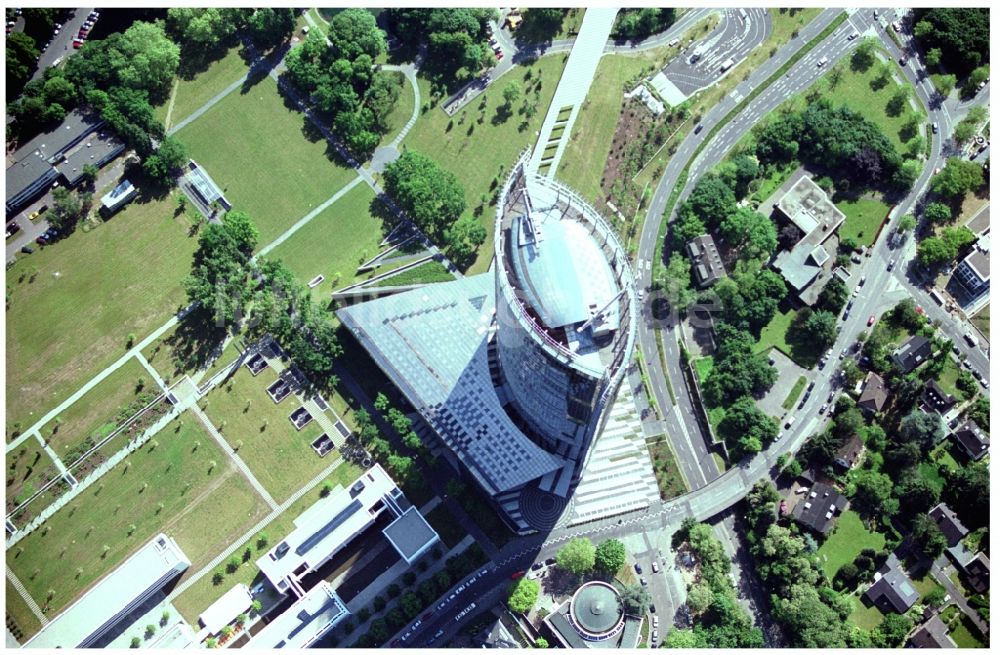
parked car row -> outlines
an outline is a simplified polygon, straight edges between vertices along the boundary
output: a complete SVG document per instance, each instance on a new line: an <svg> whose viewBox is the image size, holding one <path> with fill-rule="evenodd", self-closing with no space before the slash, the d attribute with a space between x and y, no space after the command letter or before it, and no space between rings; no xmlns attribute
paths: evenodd
<svg viewBox="0 0 1000 655"><path fill-rule="evenodd" d="M88 36L90 31L96 23L100 15L100 11L94 10L89 15L86 21L82 25L76 37L73 41L73 45L74 49L80 49Z"/></svg>

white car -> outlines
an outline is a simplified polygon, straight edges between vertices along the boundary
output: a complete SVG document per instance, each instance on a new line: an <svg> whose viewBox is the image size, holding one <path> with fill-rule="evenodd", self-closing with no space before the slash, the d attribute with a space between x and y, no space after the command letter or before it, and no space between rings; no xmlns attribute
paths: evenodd
<svg viewBox="0 0 1000 655"><path fill-rule="evenodd" d="M828 62L829 61L828 57L824 56L818 61L817 66L817 67L821 68L825 66Z"/></svg>
<svg viewBox="0 0 1000 655"><path fill-rule="evenodd" d="M655 573L659 572L659 566L657 562L653 560L652 565L652 571Z"/></svg>

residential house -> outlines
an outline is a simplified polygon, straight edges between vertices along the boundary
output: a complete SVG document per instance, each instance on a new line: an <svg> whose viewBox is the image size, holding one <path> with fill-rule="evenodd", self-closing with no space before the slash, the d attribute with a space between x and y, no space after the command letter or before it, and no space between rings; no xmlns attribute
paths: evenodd
<svg viewBox="0 0 1000 655"><path fill-rule="evenodd" d="M801 525L820 534L826 534L834 527L837 518L848 506L848 499L831 486L824 483L815 483L807 494L799 500L793 509L792 518Z"/></svg>
<svg viewBox="0 0 1000 655"><path fill-rule="evenodd" d="M864 445L859 436L854 434L835 452L834 463L844 471L849 471L857 462L864 449Z"/></svg>
<svg viewBox="0 0 1000 655"><path fill-rule="evenodd" d="M923 405L927 412L933 411L942 416L946 414L957 404L958 400L952 395L948 393L934 380L929 380L925 386L922 397Z"/></svg>
<svg viewBox="0 0 1000 655"><path fill-rule="evenodd" d="M952 436L955 441L958 445L968 456L971 460L979 460L987 454L989 447L989 436L972 420L968 420L955 430Z"/></svg>
<svg viewBox="0 0 1000 655"><path fill-rule="evenodd" d="M928 620L909 636L907 646L915 648L957 648L957 645L948 633L948 629L938 614L932 614Z"/></svg>
<svg viewBox="0 0 1000 655"><path fill-rule="evenodd" d="M891 357L892 361L896 363L905 374L911 372L931 357L933 353L933 346L929 339L920 335L916 335L911 337L892 353Z"/></svg>
<svg viewBox="0 0 1000 655"><path fill-rule="evenodd" d="M870 414L874 414L881 411L888 399L888 391L884 379L875 372L869 372L864 380L862 390L858 400L857 404L861 410Z"/></svg>
<svg viewBox="0 0 1000 655"><path fill-rule="evenodd" d="M936 523L947 541L948 547L952 547L959 543L964 536L968 533L968 530L960 521L954 511L949 508L946 504L942 502L937 505L928 512L928 516Z"/></svg>
<svg viewBox="0 0 1000 655"><path fill-rule="evenodd" d="M686 247L699 288L704 288L710 286L727 274L721 260L716 244L710 235L704 234L690 241Z"/></svg>
<svg viewBox="0 0 1000 655"><path fill-rule="evenodd" d="M906 573L895 553L891 553L884 565L875 573L875 580L864 595L871 603L884 612L893 611L902 614L915 604L921 596Z"/></svg>
<svg viewBox="0 0 1000 655"><path fill-rule="evenodd" d="M988 557L984 553L980 552L965 566L964 570L966 583L977 593L985 593L989 588L990 562Z"/></svg>

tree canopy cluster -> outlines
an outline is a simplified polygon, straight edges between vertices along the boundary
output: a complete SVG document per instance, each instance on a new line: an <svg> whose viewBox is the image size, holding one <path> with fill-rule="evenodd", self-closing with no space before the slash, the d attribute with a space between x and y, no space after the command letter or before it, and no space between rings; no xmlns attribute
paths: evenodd
<svg viewBox="0 0 1000 655"><path fill-rule="evenodd" d="M376 24L373 14L365 9L346 9L331 20L328 37L333 46L317 31L312 32L300 46L292 50L286 57L287 74L294 85L308 96L319 111L331 117L334 129L353 155L363 159L371 154L388 128L387 120L399 96L400 86L395 74L375 69L373 61L387 49L385 35Z"/></svg>
<svg viewBox="0 0 1000 655"><path fill-rule="evenodd" d="M394 8L386 11L393 34L414 49L421 43L426 43L428 50L427 64L429 75L446 83L456 82L463 83L478 75L481 70L493 67L496 61L488 40L489 21L498 19L499 15L495 8Z"/></svg>
<svg viewBox="0 0 1000 655"><path fill-rule="evenodd" d="M540 584L535 580L523 577L510 585L508 592L508 605L512 611L519 613L524 613L530 611L537 601L541 590Z"/></svg>
<svg viewBox="0 0 1000 655"><path fill-rule="evenodd" d="M754 485L745 500L751 529L747 534L757 573L770 593L773 615L784 627L793 646L807 648L825 648L854 646L859 636L845 621L852 610L852 604L831 588L814 558L810 556L813 547L804 539L776 522L776 506L779 496L770 481L762 480Z"/></svg>
<svg viewBox="0 0 1000 655"><path fill-rule="evenodd" d="M616 573L625 565L626 559L626 552L624 544L620 540L611 538L606 540L597 546L595 552L595 568L605 573L612 575Z"/></svg>
<svg viewBox="0 0 1000 655"><path fill-rule="evenodd" d="M693 629L673 629L666 637L664 646L674 648L759 648L764 646L763 635L760 629L753 627L751 618L737 602L733 583L729 575L731 563L720 542L715 536L712 527L705 523L685 522L674 536L674 543L686 542L699 563L699 578L689 586L687 604L692 616L696 617Z"/></svg>
<svg viewBox="0 0 1000 655"><path fill-rule="evenodd" d="M665 31L676 21L676 9L670 8L644 7L646 8L621 9L618 13L612 32L612 36L617 39L640 40L652 35Z"/></svg>
<svg viewBox="0 0 1000 655"><path fill-rule="evenodd" d="M448 253L459 265L463 265L473 258L478 247L484 243L487 235L484 227L472 216L462 216L466 206L464 190L454 174L442 168L432 159L415 151L407 150L398 159L387 166L384 173L387 191L404 210L419 228L432 239L445 245Z"/></svg>
<svg viewBox="0 0 1000 655"><path fill-rule="evenodd" d="M825 169L832 169L862 187L877 186L884 183L901 189L908 188L907 179L899 176L903 161L889 139L876 124L846 106L835 107L827 98L813 99L803 110L781 115L760 129L757 135L756 154L761 162L776 163L800 160Z"/></svg>
<svg viewBox="0 0 1000 655"><path fill-rule="evenodd" d="M945 166L931 179L931 191L952 200L960 201L968 192L976 190L983 186L985 180L982 165L974 161L967 161L954 156L946 160Z"/></svg>
<svg viewBox="0 0 1000 655"><path fill-rule="evenodd" d="M988 8L919 8L914 10L915 25L914 34L925 50L939 49L941 64L954 73L964 76L982 64L989 63L990 27Z"/></svg>
<svg viewBox="0 0 1000 655"><path fill-rule="evenodd" d="M931 236L919 242L917 249L918 259L923 266L932 267L954 261L962 250L976 242L977 238L975 234L965 226L947 227L941 230L940 236Z"/></svg>
<svg viewBox="0 0 1000 655"><path fill-rule="evenodd" d="M753 353L754 340L750 333L736 328L725 322L719 322L716 326L717 349L714 356L714 366L704 385L704 392L710 404L717 406L730 405L743 396L759 395L767 391L775 382L777 374L774 368L770 366L765 355Z"/></svg>
<svg viewBox="0 0 1000 655"><path fill-rule="evenodd" d="M556 553L556 562L559 567L577 575L581 575L594 569L596 562L596 548L590 539L586 537L577 537L571 540Z"/></svg>

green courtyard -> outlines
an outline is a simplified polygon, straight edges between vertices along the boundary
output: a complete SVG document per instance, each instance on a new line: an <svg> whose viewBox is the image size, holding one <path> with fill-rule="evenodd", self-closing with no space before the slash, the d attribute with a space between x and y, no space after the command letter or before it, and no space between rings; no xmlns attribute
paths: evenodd
<svg viewBox="0 0 1000 655"><path fill-rule="evenodd" d="M174 537L192 563L191 571L197 571L247 527L266 514L267 506L193 416L185 414L103 477L8 551L8 565L51 618L158 532Z"/></svg>
<svg viewBox="0 0 1000 655"><path fill-rule="evenodd" d="M890 207L880 199L871 194L855 198L841 198L841 194L834 194L835 205L845 214L845 219L839 231L840 238L849 237L857 241L858 245L868 245L874 242L878 229L890 211Z"/></svg>
<svg viewBox="0 0 1000 655"><path fill-rule="evenodd" d="M311 210L328 199L355 176L355 172L344 164L333 149L298 109L279 94L277 83L268 76L246 89L241 89L230 94L195 121L178 132L176 136L187 148L190 156L206 169L236 209L248 212L260 231L260 246L268 244Z"/></svg>
<svg viewBox="0 0 1000 655"><path fill-rule="evenodd" d="M155 109L156 119L165 122L169 110L170 114L169 124L165 124L166 129L183 121L216 95L248 73L249 69L245 61L240 55L241 45L236 45L229 49L224 56L210 63L206 69L191 76L178 76L175 80L175 85L169 100Z"/></svg>
<svg viewBox="0 0 1000 655"><path fill-rule="evenodd" d="M107 222L85 233L82 228L60 242L36 250L7 269L8 291L7 334L7 440L17 422L24 430L126 352L127 335L132 334L139 340L161 325L187 301L181 282L189 271L197 240L187 235L190 223L185 216L176 216L174 197L155 199L141 196Z"/></svg>
<svg viewBox="0 0 1000 655"><path fill-rule="evenodd" d="M266 392L267 387L279 378L277 372L268 367L255 378L244 365L238 371L208 394L202 404L213 424L244 461L259 481L278 503L282 502L331 463L335 452L320 458L309 444L324 432L315 419L300 431L296 430L288 416L302 405L294 394L289 394L277 405Z"/></svg>

